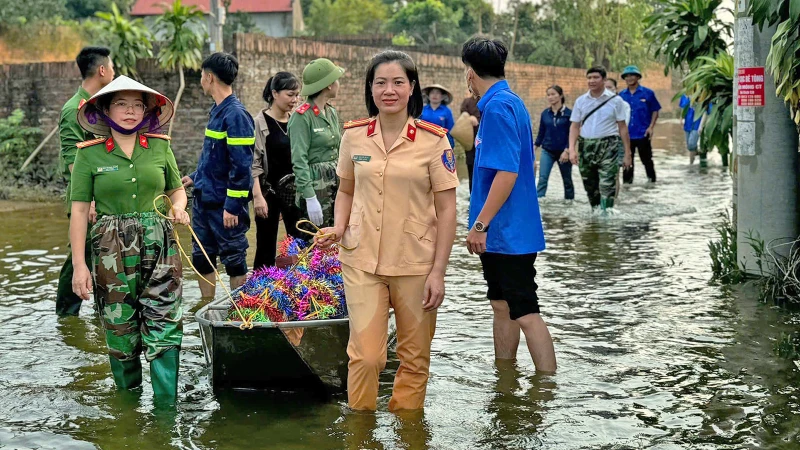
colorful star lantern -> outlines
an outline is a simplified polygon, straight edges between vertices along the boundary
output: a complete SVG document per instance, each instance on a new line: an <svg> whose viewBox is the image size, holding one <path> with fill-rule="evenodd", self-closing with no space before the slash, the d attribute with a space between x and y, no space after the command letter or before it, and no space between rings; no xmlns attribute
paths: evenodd
<svg viewBox="0 0 800 450"><path fill-rule="evenodd" d="M347 313L341 268L338 258L338 250L334 247L326 249L314 247L309 251L309 242L288 236L279 243L279 257L297 256L298 260L294 266L286 268L267 267L254 271L245 284L231 294L243 316L252 322L278 322L331 319L346 317ZM238 321L242 319L232 305L228 314L228 319Z"/></svg>

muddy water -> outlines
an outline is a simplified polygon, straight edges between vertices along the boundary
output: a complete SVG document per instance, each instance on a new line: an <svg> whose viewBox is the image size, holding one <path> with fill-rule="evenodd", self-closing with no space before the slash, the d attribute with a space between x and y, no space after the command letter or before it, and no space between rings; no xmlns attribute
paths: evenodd
<svg viewBox="0 0 800 450"><path fill-rule="evenodd" d="M66 221L59 206L42 206L1 215L0 225L0 448L71 449L335 449L342 448L521 449L642 448L679 449L800 448L798 375L790 362L773 357L773 342L791 329L793 317L757 303L750 289L733 291L711 284L706 242L714 236L712 225L730 202L731 181L715 156L706 170L690 166L682 152L684 135L676 123L662 125L655 147L659 183L647 185L639 164L635 184L624 189L616 216L602 217L591 215L576 171L577 201L565 205L559 175L553 173L547 198L541 203L549 248L537 261L542 309L555 340L560 369L556 376L537 376L525 351L516 365L497 367L492 356L491 317L477 260L457 245L448 272L448 297L440 313L425 415L348 415L340 398L321 404L302 398L240 392L213 394L193 313L200 306L198 286L191 276L185 294L186 321L180 382L181 400L174 412L153 407L149 385L140 393L115 392L99 328L90 305L85 303L80 318L57 319L53 312L58 270L65 257ZM464 225L468 198L465 180L459 193L459 218ZM391 374L383 376L380 407L385 411L391 387ZM459 228L459 242L463 242L465 228ZM398 362L390 355L389 370Z"/></svg>

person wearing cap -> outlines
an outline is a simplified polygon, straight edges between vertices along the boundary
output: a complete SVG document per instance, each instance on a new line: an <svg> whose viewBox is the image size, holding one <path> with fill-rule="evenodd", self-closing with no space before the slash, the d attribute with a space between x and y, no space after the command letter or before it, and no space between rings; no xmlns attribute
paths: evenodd
<svg viewBox="0 0 800 450"><path fill-rule="evenodd" d="M75 95L66 102L61 111L59 122L59 135L61 148L60 155L60 167L67 184L65 200L68 218L71 212L70 191L70 179L76 154L78 150L76 144L93 137L84 130L78 122L77 115L78 108L100 90L112 81L114 77L114 68L109 49L104 47L84 47L75 59L83 80ZM56 300L56 312L58 316L78 315L83 300L72 291L72 284L73 271L71 252L67 257L60 272ZM93 201L90 206L89 219L92 224L96 217ZM85 258L88 259L89 246L87 244Z"/></svg>
<svg viewBox="0 0 800 450"><path fill-rule="evenodd" d="M455 236L456 218L456 160L443 128L414 118L421 113L423 105L417 68L409 55L396 51L384 51L374 57L366 74L365 97L370 118L348 122L345 127L337 170L340 181L334 227L324 228L314 240L322 246L341 241L339 251L350 323L348 389L348 404L354 410L375 410L379 388L379 376L387 361L389 307L394 308L398 341L397 354L400 361L388 407L392 410L421 409L424 404L429 373L431 341L434 335L437 311L445 296L444 276Z"/></svg>
<svg viewBox="0 0 800 450"><path fill-rule="evenodd" d="M324 57L308 63L302 74L303 82L301 95L306 96L307 101L299 107L289 120L288 127L296 189L296 200L299 207L307 212L309 220L317 226L332 226L334 218L334 203L338 185L336 170L341 138L341 126L338 113L330 103L337 96L339 89L339 80L345 70Z"/></svg>
<svg viewBox="0 0 800 450"><path fill-rule="evenodd" d="M661 106L652 90L640 85L642 74L636 65L630 65L624 69L621 77L626 83L628 87L618 95L630 105L631 112L629 126L630 144L632 156L638 151L640 159L645 168L649 182L656 182L656 172L654 166L652 154L652 139L655 126L658 119ZM634 165L632 161L630 166L623 173L623 182L629 184L633 182L634 176Z"/></svg>
<svg viewBox="0 0 800 450"><path fill-rule="evenodd" d="M77 115L80 125L88 132L101 137L80 143L72 172L70 237L74 270L72 285L74 292L85 300L89 299L92 288L92 263L96 289L95 296L104 327L114 381L119 389L137 388L142 382L141 352L150 364L151 381L156 399L176 399L179 355L182 339L182 265L172 222L188 224L187 199L168 136L150 133L161 129L171 119L174 109L172 103L163 95L125 76L121 76L102 89L81 106ZM90 232L92 259L88 262L84 257L89 209L91 200L95 201L98 220ZM162 197L166 193L172 205L170 211ZM171 221L163 218L161 214L169 214Z"/></svg>
<svg viewBox="0 0 800 450"><path fill-rule="evenodd" d="M448 106L452 100L452 95L447 89L440 85L435 84L427 87L422 90L425 106L420 117L421 120L440 126L448 131L447 137L451 147L454 147L454 139L449 133L455 124L452 112Z"/></svg>
<svg viewBox="0 0 800 450"><path fill-rule="evenodd" d="M201 280L199 284L202 297L206 299L214 298L216 283L215 267L218 256L230 278L230 289L235 289L245 282L248 270L246 255L249 245L246 234L250 227L249 207L253 178L251 170L255 143L255 125L252 117L234 94L231 86L238 75L238 61L233 55L219 52L208 56L202 63L201 84L204 93L213 98L214 102L210 112L201 155L195 172L183 179L185 187L193 185L192 226L200 242L194 241L192 253L192 263L209 283ZM205 249L205 255L200 245Z"/></svg>

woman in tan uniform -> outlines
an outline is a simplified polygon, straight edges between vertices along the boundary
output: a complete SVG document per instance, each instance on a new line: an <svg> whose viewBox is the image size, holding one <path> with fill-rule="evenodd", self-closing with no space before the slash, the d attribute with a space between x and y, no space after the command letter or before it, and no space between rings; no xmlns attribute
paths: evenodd
<svg viewBox="0 0 800 450"><path fill-rule="evenodd" d="M396 375L392 397L389 403L389 410L418 409L423 408L429 371L431 341L434 334L437 309L445 298L444 276L455 235L457 178L455 158L443 128L415 119L422 112L423 104L417 69L410 57L403 52L385 51L374 57L367 72L365 90L366 104L371 118L346 123L337 169L340 182L335 209L335 226L323 229L316 242L326 246L341 239L340 253L350 322L348 394L350 407L357 410L376 410L379 374L386 364L389 308L394 307L398 339L397 354L401 363Z"/></svg>

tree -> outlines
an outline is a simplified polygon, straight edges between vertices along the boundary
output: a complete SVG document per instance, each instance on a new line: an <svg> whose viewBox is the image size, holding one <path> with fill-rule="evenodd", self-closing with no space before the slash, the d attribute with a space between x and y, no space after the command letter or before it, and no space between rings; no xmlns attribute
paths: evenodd
<svg viewBox="0 0 800 450"><path fill-rule="evenodd" d="M58 17L62 17L66 15L65 0L28 0L20 2L10 0L0 1L0 30L11 25L23 25L27 23L42 20L46 20Z"/></svg>
<svg viewBox="0 0 800 450"><path fill-rule="evenodd" d="M790 105L792 116L796 124L800 125L800 0L752 0L750 6L754 24L762 28L766 25L771 26L777 24L777 29L772 41L770 51L766 63L766 69L774 76L776 87L776 94Z"/></svg>
<svg viewBox="0 0 800 450"><path fill-rule="evenodd" d="M65 5L68 16L74 19L79 19L93 17L98 12L102 12L110 10L112 5L116 5L120 10L126 14L129 12L135 0L66 0Z"/></svg>
<svg viewBox="0 0 800 450"><path fill-rule="evenodd" d="M595 0L590 2L571 0L543 0L536 4L516 0L509 4L511 10L496 16L493 34L500 37L512 48L515 60L543 64L551 64L567 67L588 67L595 64L602 64L613 70L618 70L633 62L644 65L653 60L648 49L648 42L643 38L644 27L641 19L651 11L650 0Z"/></svg>
<svg viewBox="0 0 800 450"><path fill-rule="evenodd" d="M670 69L679 69L685 65L690 66L702 56L713 57L728 50L726 39L732 36L731 25L719 19L717 14L730 9L721 7L723 0L658 0L658 9L645 18L646 29L645 36L654 44L656 57L663 55L666 59L665 74L668 74Z"/></svg>
<svg viewBox="0 0 800 450"><path fill-rule="evenodd" d="M136 61L141 58L152 57L152 41L153 37L141 19L129 19L122 15L116 4L112 4L110 12L98 12L94 15L101 20L87 23L87 27L94 36L96 42L110 47L116 71L124 75L139 78L136 69Z"/></svg>
<svg viewBox="0 0 800 450"><path fill-rule="evenodd" d="M455 42L449 37L459 31L458 26L464 11L451 11L440 0L421 0L404 5L391 19L386 27L391 31L398 32L405 31L419 41L426 45L436 44L441 42Z"/></svg>
<svg viewBox="0 0 800 450"><path fill-rule="evenodd" d="M262 33L262 31L258 28L251 14L240 12L236 12L226 15L226 21L223 27L223 41L226 47L231 43L233 43L233 35L236 33Z"/></svg>
<svg viewBox="0 0 800 450"><path fill-rule="evenodd" d="M351 34L374 33L379 32L387 16L388 8L379 0L313 0L310 6L310 11L306 22L308 30L316 36L345 35Z"/></svg>
<svg viewBox="0 0 800 450"><path fill-rule="evenodd" d="M184 69L199 69L202 62L202 56L201 51L207 38L206 24L203 12L195 6L183 6L181 0L175 0L171 5L164 5L164 13L157 18L155 25L156 31L166 37L166 42L161 48L158 55L158 62L161 67L168 70L176 70L179 75L179 88L174 103L176 115L185 86ZM168 131L170 135L174 122L173 118Z"/></svg>
<svg viewBox="0 0 800 450"><path fill-rule="evenodd" d="M716 146L723 156L729 154L729 143L732 136L733 116L733 89L734 61L732 56L725 52L717 54L715 58L707 56L700 56L692 71L685 77L684 82L685 90L677 95L685 94L692 99L692 104L697 105L698 115L700 111L707 111L710 105L711 111L705 122L701 138L701 149L712 149Z"/></svg>

